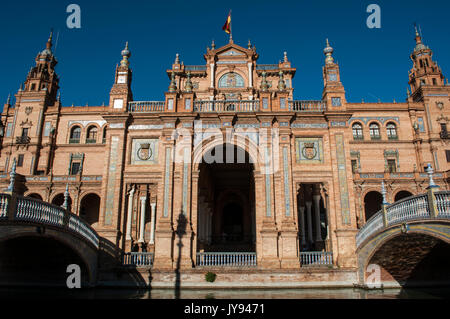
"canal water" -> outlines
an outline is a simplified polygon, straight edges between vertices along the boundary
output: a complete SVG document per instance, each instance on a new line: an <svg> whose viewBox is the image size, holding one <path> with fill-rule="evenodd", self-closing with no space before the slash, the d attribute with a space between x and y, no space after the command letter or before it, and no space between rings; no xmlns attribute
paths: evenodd
<svg viewBox="0 0 450 319"><path fill-rule="evenodd" d="M76 289L58 288L6 288L2 287L0 290L0 299L20 299L24 298L43 299L161 299L274 299L450 299L450 287L440 288L412 288L373 290L367 290L356 288L328 289L323 288L319 289L238 289L204 290L182 289L178 290L170 289L129 289L107 288Z"/></svg>

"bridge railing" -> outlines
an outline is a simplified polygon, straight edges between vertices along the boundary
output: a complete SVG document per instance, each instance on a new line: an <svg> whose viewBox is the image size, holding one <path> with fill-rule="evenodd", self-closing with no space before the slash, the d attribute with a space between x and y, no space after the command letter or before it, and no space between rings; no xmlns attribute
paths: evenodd
<svg viewBox="0 0 450 319"><path fill-rule="evenodd" d="M302 266L320 266L331 265L333 264L332 257L332 252L313 251L315 252L300 252L300 262Z"/></svg>
<svg viewBox="0 0 450 319"><path fill-rule="evenodd" d="M429 194L427 193L406 198L387 206L385 217L383 215L383 208L379 211L367 221L363 227L359 231L356 236L356 243L358 247L371 236L384 228L409 221L439 218L450 219L450 191L441 191L437 192L434 192L436 203L437 214L435 218L430 209Z"/></svg>
<svg viewBox="0 0 450 319"><path fill-rule="evenodd" d="M16 197L16 205L13 212L14 216L8 217L8 207L11 202L12 196L8 194L0 194L0 218L7 218L15 220L31 222L58 227L62 229L66 229L86 239L87 240L98 249L99 247L99 237L95 230L78 216L67 211L63 208L37 199L19 196Z"/></svg>
<svg viewBox="0 0 450 319"><path fill-rule="evenodd" d="M122 258L122 265L126 266L147 267L151 267L153 264L153 260L154 256L153 253L149 252L130 252L126 253L123 253Z"/></svg>
<svg viewBox="0 0 450 319"><path fill-rule="evenodd" d="M201 267L254 267L257 265L256 258L256 253L252 252L198 252L197 257L196 266Z"/></svg>

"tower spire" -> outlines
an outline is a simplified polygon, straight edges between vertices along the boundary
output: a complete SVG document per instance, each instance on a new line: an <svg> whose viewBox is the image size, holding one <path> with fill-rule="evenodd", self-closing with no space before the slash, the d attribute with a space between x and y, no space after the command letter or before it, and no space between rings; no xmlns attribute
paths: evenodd
<svg viewBox="0 0 450 319"><path fill-rule="evenodd" d="M325 60L326 64L332 64L334 63L334 59L332 55L332 54L334 51L334 50L330 45L327 37L326 42L326 46L324 50L324 54L326 55L326 59Z"/></svg>
<svg viewBox="0 0 450 319"><path fill-rule="evenodd" d="M123 57L121 62L120 63L121 66L129 67L129 63L128 59L130 58L131 54L131 53L128 46L128 42L127 40L125 47L121 52L122 57Z"/></svg>

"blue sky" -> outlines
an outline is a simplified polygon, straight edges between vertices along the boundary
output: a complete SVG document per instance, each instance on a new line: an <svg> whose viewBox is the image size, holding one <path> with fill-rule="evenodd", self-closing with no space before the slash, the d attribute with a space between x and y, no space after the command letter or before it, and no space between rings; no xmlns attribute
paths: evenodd
<svg viewBox="0 0 450 319"><path fill-rule="evenodd" d="M260 64L278 63L285 50L297 72L293 82L295 99L320 99L323 86L322 69L324 62L323 50L327 36L335 50L334 56L341 68L341 78L346 89L348 102L357 102L405 100L408 76L412 63L409 57L414 45L413 23L417 22L421 27L425 44L433 49L434 55L445 75L450 75L450 25L447 19L450 11L450 1L442 0L356 1L278 1L254 0L202 1L195 0L147 1L130 0L88 1L82 0L60 1L25 1L1 2L0 29L3 46L1 56L3 75L0 79L0 99L2 106L9 93L15 94L24 80L38 52L44 48L51 27L59 34L56 50L63 106L108 103L116 65L120 60L125 41L129 41L132 54L130 61L133 72L132 88L135 100L162 100L169 84L165 70L170 68L177 52L185 64L204 64L203 55L213 39L218 47L228 43L228 36L221 28L230 9L232 9L233 40L245 47L249 39L256 45ZM381 8L381 29L370 29L366 26L367 6L376 2ZM71 2L81 6L81 29L68 29L66 8Z"/></svg>

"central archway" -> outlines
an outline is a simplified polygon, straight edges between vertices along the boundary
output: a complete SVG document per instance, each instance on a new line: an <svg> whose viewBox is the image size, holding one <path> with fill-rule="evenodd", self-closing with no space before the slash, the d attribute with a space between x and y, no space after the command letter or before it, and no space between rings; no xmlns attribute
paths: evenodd
<svg viewBox="0 0 450 319"><path fill-rule="evenodd" d="M240 147L233 144L224 143L213 147L204 153L202 160L199 166L198 199L198 238L197 247L198 251L213 252L255 252L256 229L255 222L255 195L254 166L248 153Z"/></svg>

